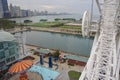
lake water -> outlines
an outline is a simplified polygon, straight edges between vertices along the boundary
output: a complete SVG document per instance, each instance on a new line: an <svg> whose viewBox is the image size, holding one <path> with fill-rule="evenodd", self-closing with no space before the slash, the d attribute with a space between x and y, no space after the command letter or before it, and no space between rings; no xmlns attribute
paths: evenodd
<svg viewBox="0 0 120 80"><path fill-rule="evenodd" d="M40 19L47 19L49 21L54 21L55 18L62 18L60 19L67 18L75 18L76 20L80 20L81 19L83 14L73 14L69 15L46 15L36 16L30 17L18 18L14 18L10 20L14 20L18 23L23 23L25 19L26 20L32 20L34 22L32 23L40 22ZM98 15L95 15L93 19L98 19Z"/></svg>
<svg viewBox="0 0 120 80"><path fill-rule="evenodd" d="M93 38L83 38L82 36L78 35L63 34L59 33L45 32L32 31L30 32L24 32L24 33L26 36L26 43L29 44L38 46L47 48L52 49L57 49L67 52L78 54L85 56L89 56L90 54L91 49L93 41ZM18 32L17 34L19 34Z"/></svg>

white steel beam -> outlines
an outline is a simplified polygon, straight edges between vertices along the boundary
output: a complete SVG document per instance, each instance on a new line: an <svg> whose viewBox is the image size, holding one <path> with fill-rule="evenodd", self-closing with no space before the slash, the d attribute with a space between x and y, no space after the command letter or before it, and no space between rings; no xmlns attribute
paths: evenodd
<svg viewBox="0 0 120 80"><path fill-rule="evenodd" d="M96 1L98 5L99 10L101 14L100 28L97 33L100 32L100 35L96 34L98 36L95 36L95 42L93 44L95 45L93 45L90 57L82 74L79 80L119 80L119 75L118 77L119 73L120 63L119 64L120 59L118 49L120 49L120 45L118 48L117 44L118 46L117 42L118 43L116 39L117 39L117 36L119 33L120 32L118 27L115 23L117 22L115 22L116 20L116 16L118 17L117 13L119 9L118 9L120 5L120 0L104 0L103 6L101 10L101 8L98 0L96 0Z"/></svg>

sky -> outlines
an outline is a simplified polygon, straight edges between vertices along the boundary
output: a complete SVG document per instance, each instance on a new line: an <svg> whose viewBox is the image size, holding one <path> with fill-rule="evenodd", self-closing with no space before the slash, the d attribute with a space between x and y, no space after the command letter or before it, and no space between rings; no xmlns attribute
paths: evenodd
<svg viewBox="0 0 120 80"><path fill-rule="evenodd" d="M75 13L81 13L81 14L85 12L83 11L89 10L89 11L91 10L91 6L92 0L8 0L8 4L10 4L10 3L14 5L22 7L20 8L23 9L28 9L32 10L43 11L47 10L49 12L60 12ZM94 13L97 14L98 14L98 10L95 4L96 4L94 1Z"/></svg>

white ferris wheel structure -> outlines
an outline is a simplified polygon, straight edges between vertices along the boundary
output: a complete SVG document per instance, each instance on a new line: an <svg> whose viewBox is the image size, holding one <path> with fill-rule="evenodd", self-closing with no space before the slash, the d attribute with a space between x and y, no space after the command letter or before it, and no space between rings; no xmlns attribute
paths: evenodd
<svg viewBox="0 0 120 80"><path fill-rule="evenodd" d="M120 80L120 76L119 78L120 72L120 0L96 0L97 5L100 13L100 19L98 23L99 24L93 25L91 23L91 15L89 11L85 11L84 16L83 14L82 29L82 35L85 36L89 36L90 34L93 30L97 32L96 33L93 44L90 57L83 71L79 80Z"/></svg>

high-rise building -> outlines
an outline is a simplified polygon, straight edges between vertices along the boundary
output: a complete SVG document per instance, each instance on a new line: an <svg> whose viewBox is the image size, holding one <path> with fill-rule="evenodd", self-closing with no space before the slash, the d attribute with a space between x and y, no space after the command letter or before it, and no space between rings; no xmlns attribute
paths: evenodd
<svg viewBox="0 0 120 80"><path fill-rule="evenodd" d="M0 18L3 18L3 11L2 0L0 0Z"/></svg>
<svg viewBox="0 0 120 80"><path fill-rule="evenodd" d="M14 17L15 12L14 9L13 5L11 3L9 7L9 8L11 16L12 17Z"/></svg>
<svg viewBox="0 0 120 80"><path fill-rule="evenodd" d="M19 6L14 6L14 11L15 15L13 16L17 17L21 17L21 10Z"/></svg>
<svg viewBox="0 0 120 80"><path fill-rule="evenodd" d="M9 7L10 11L11 17L22 17L22 12L19 6L13 6L11 3Z"/></svg>
<svg viewBox="0 0 120 80"><path fill-rule="evenodd" d="M7 0L0 0L0 18L6 18L10 17L10 13L9 12Z"/></svg>
<svg viewBox="0 0 120 80"><path fill-rule="evenodd" d="M28 14L27 10L22 10L22 15L23 17L27 17L28 15Z"/></svg>

